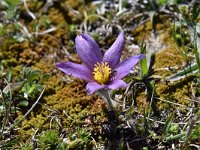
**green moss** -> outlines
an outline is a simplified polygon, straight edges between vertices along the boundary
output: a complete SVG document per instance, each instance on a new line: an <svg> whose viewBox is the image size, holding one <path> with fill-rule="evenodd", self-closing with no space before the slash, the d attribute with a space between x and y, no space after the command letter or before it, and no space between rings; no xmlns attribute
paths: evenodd
<svg viewBox="0 0 200 150"><path fill-rule="evenodd" d="M94 110L95 105L93 106L94 103L96 98L93 95L92 97L88 96L87 96L85 88L82 81L80 82L81 81L77 82L73 82L69 84L71 85L65 87L58 91L57 92L56 94L49 96L45 98L48 106L49 105L53 107L53 109L60 111L65 111L65 113L63 115L69 116L67 118L63 120L63 123L67 126L73 127L73 126L77 125L84 124L85 120L86 117L97 113L101 113L98 115L101 115L103 117L102 111L103 113L102 108L97 108L99 109Z"/></svg>
<svg viewBox="0 0 200 150"><path fill-rule="evenodd" d="M68 30L68 24L75 23L73 22L79 23L83 20L82 15L75 16L71 12L71 8L75 9L83 13L85 9L83 0L77 1L64 1L60 3L54 2L55 7L49 7L47 12L44 13L45 17L40 17L38 14L43 10L41 10L45 3L43 1L39 2L37 0L33 0L31 3L27 2L29 10L35 14L37 18L36 20L31 19L30 16L26 15L26 9L20 7L20 22L27 27L31 34L37 26L38 32L42 32L54 26L58 29L55 31L47 34L36 36L22 42L10 41L7 38L1 47L0 54L0 58L4 64L5 68L12 68L13 74L12 82L17 82L20 77L20 73L23 65L32 67L32 69L37 69L41 70L41 75L48 73L50 76L45 85L45 91L37 104L31 112L17 127L19 127L18 133L21 140L20 142L30 143L30 139L33 135L40 136L39 140L39 144L43 147L53 143L57 143L56 139L59 139L58 135L64 130L76 133L78 128L85 127L90 134L98 135L102 131L103 125L107 120L106 116L103 109L107 109L105 103L95 95L88 97L85 86L87 84L84 82L65 75L55 67L55 63L62 61L66 61L71 60L79 63L81 62L73 48L74 44L71 35ZM28 107L24 109L18 110L16 120L20 120L30 108L33 103L38 99L36 95ZM63 46L70 52L70 56L66 56ZM48 131L50 129L57 131L55 136L54 132ZM16 98L15 93L12 94L13 98ZM30 149L29 145L23 149ZM44 18L45 18L47 22L42 22ZM50 146L50 149L54 149L55 147ZM81 138L77 138L78 142ZM49 136L49 139L45 138Z"/></svg>
<svg viewBox="0 0 200 150"><path fill-rule="evenodd" d="M42 149L48 150L57 149L59 144L61 143L61 140L59 136L59 132L58 131L50 130L49 131L43 132L41 134L39 138L39 147Z"/></svg>
<svg viewBox="0 0 200 150"><path fill-rule="evenodd" d="M173 27L172 23L170 23L170 19L165 18L165 22L156 24L155 29L156 27L156 35L157 35L155 40L159 39L156 44L154 41L151 41L151 36L153 31L153 27L151 22L149 21L145 23L137 28L132 32L135 37L135 38L138 43L142 41L144 38L144 42L148 45L149 44L155 44L155 49L158 48L158 51L156 52L155 59L155 63L153 67L155 71L156 69L155 75L158 75L164 79L166 77L173 74L173 72L169 70L171 69L175 72L181 70L186 60L185 56L183 54L183 48L178 46L176 42L173 38L171 30ZM156 93L155 98L158 108L164 110L174 105L165 101L165 100L176 103L184 105L186 107L190 105L190 101L189 100L191 97L192 93L191 89L189 85L191 84L191 79L186 78L178 82L170 83L162 81L163 82L156 82L156 86L155 91ZM143 94L140 94L138 98L138 104L142 106L146 103L145 97L142 97ZM150 52L147 53L152 53L154 50L154 46L151 46ZM159 49L158 45L163 45ZM179 107L181 106L176 106Z"/></svg>
<svg viewBox="0 0 200 150"><path fill-rule="evenodd" d="M155 69L163 69L162 71L158 71L157 74L163 76L161 77L165 77L172 74L172 72L164 70L164 68L173 68L175 67L178 71L178 69L180 70L182 65L184 62L184 58L178 50L178 48L175 43L172 42L167 44L170 45L165 49L156 54L155 61Z"/></svg>
<svg viewBox="0 0 200 150"><path fill-rule="evenodd" d="M84 19L84 12L86 8L89 15L90 4L86 6L84 0L66 0L68 1L55 2L54 6L50 6L45 14L41 14L46 16L32 20L29 16L25 15L26 10L21 7L21 22L25 24L30 32L35 32L36 25L39 33L54 26L58 29L53 32L42 35L21 43L13 43L6 39L3 46L1 47L0 58L7 68L13 66L13 81L16 81L21 69L21 65L32 66L32 68L42 70L41 74L49 73L50 77L45 84L45 91L39 102L30 114L18 125L19 129L18 132L21 139L28 143L30 139L35 133L40 145L43 149L55 149L61 139L59 136L60 133L66 132L68 137L71 133L76 136L68 141L68 148L80 149L84 149L90 134L94 135L99 138L98 140L103 143L102 130L105 123L109 123L105 113L106 105L97 95L87 96L86 86L86 82L65 75L55 68L55 63L68 60L79 63L81 62L74 50L74 38L76 31L72 35L68 29L69 24L75 25L75 23L80 24ZM152 22L148 21L131 32L135 37L137 43L139 43L144 39L145 42L156 45L152 49L156 54L154 69L159 69L178 66L175 71L182 69L182 64L186 61L172 37L170 30L169 19L165 22L161 22L156 25L158 42L153 44L152 35L153 27ZM164 101L158 99L166 100L184 105L189 107L192 93L190 86L192 81L184 79L179 82L174 83L156 82L155 95L155 100L159 110L168 109L175 105ZM148 110L149 103L147 99L147 95L145 89L136 90L136 101L139 107L137 111L131 108L127 115L127 119L138 118L138 110L142 113ZM37 17L46 2L34 0L28 3L28 7ZM108 38L100 41L100 47L109 46L114 42L115 37L106 37ZM143 118L139 118L135 123L137 132L143 134ZM156 75L163 77L169 76L173 72L164 71L157 71ZM18 110L17 119L21 119L27 110ZM63 46L70 52L70 55L66 55ZM81 14L72 13L71 9L77 10ZM132 100L130 96L126 103L130 104ZM127 57L127 51L125 51L122 56ZM87 129L82 133L77 133L83 129ZM108 19L113 19L113 13ZM119 95L125 91L119 90ZM127 22L127 18L123 17L124 21ZM197 128L196 133L199 133L199 128ZM46 22L42 22L44 18L46 19ZM95 20L90 19L90 23ZM196 134L193 139L196 140ZM128 17L132 18L132 14ZM95 12L96 9L90 12Z"/></svg>
<svg viewBox="0 0 200 150"><path fill-rule="evenodd" d="M67 130L72 131L76 131L77 127L85 126L92 132L99 132L102 128L102 124L107 120L104 113L105 104L95 96L89 96L87 95L84 82L79 80L75 80L65 85L65 86L61 84L60 86L55 84L62 81L53 81L59 79L52 77L50 79L52 84L51 85L56 87L60 87L59 90L54 89L54 92L51 87L47 88L46 94L50 94L46 96L40 102L40 107L37 107L37 109L34 109L30 116L22 122L21 127L19 131L22 139L25 140L29 139L34 133L34 129L39 129L39 131L47 130L51 127L52 129L56 129L60 128L60 125ZM23 115L19 113L19 119Z"/></svg>
<svg viewBox="0 0 200 150"><path fill-rule="evenodd" d="M191 82L195 79L192 77L191 78L187 78L183 79L178 82L168 83L164 82L158 83L156 85L156 91L157 97L161 99L161 100L165 100L180 104L185 106L175 106L178 107L187 107L191 105L190 101L192 93L192 90L190 86L193 83ZM165 109L169 107L174 106L172 104L167 102L161 101L158 98L158 105L161 109ZM193 90L197 89L196 88L194 83L194 85Z"/></svg>

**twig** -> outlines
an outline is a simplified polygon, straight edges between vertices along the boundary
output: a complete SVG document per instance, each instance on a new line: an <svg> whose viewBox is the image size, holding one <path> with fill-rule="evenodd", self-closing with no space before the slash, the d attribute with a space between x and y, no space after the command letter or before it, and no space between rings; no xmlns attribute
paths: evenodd
<svg viewBox="0 0 200 150"><path fill-rule="evenodd" d="M156 99L162 101L170 103L176 105L184 107L186 107L188 106L177 103L166 100L156 97ZM185 108L187 109L189 108Z"/></svg>
<svg viewBox="0 0 200 150"><path fill-rule="evenodd" d="M155 92L155 85L154 85L151 95L151 97L149 107L147 119L147 124L149 121L149 120L151 113L152 105Z"/></svg>
<svg viewBox="0 0 200 150"><path fill-rule="evenodd" d="M46 34L54 31L58 29L56 27L52 27L52 28L46 30L42 32L33 32L32 35L45 35Z"/></svg>
<svg viewBox="0 0 200 150"><path fill-rule="evenodd" d="M154 120L156 119L149 118L149 120L160 124L164 124L162 125L166 124L166 122L160 121ZM183 125L188 124L183 122L174 123L176 122L172 123L174 122L170 123L173 125L180 124L178 125ZM140 115L143 116L144 118L144 115ZM146 119L148 119L147 116Z"/></svg>
<svg viewBox="0 0 200 150"><path fill-rule="evenodd" d="M192 128L193 129L196 122L197 122L198 118L197 116L194 116L191 120L190 124L186 133L186 141L187 141L192 132Z"/></svg>
<svg viewBox="0 0 200 150"><path fill-rule="evenodd" d="M122 109L123 111L126 107L126 104L127 96L129 89L130 89L133 82L132 80L128 85L128 86L125 91L124 95L125 95L123 99L123 105Z"/></svg>
<svg viewBox="0 0 200 150"><path fill-rule="evenodd" d="M10 85L6 79L4 77L4 79L8 86L10 93L10 97L9 101L10 99L8 110L8 114L10 114L11 110L11 105L12 95L12 91Z"/></svg>
<svg viewBox="0 0 200 150"><path fill-rule="evenodd" d="M26 0L23 0L24 6L27 12L31 17L34 21L36 18L34 14L30 11L27 5Z"/></svg>
<svg viewBox="0 0 200 150"><path fill-rule="evenodd" d="M193 130L195 125L200 118L200 117L198 117L197 115L195 116L190 120L190 124L187 131L186 130L185 136L185 140L182 146L181 145L182 148L180 149L185 149L187 147L188 143L188 142L190 139L192 133L192 129Z"/></svg>

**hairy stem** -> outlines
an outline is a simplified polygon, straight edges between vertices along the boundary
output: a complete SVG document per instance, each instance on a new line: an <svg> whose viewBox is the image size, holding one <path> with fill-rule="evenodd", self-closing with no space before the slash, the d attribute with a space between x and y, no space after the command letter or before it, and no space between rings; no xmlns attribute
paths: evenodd
<svg viewBox="0 0 200 150"><path fill-rule="evenodd" d="M113 105L112 100L110 97L110 95L108 91L104 89L102 89L98 91L99 96L101 96L102 97L105 102L106 100L106 104L107 102L109 106L112 111L113 111L116 118L117 120L118 118L118 114Z"/></svg>

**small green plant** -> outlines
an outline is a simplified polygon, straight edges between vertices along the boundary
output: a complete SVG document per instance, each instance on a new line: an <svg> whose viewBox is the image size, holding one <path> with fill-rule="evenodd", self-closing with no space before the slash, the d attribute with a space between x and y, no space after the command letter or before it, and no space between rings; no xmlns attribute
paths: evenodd
<svg viewBox="0 0 200 150"><path fill-rule="evenodd" d="M20 30L18 25L19 21L19 12L20 0L14 0L16 1L8 0L2 0L1 2L0 0L1 11L2 9L1 14L0 31L0 37L5 37L5 39L9 42L13 43L18 41L19 42L23 40L18 31ZM3 39L2 39L3 41L5 40Z"/></svg>
<svg viewBox="0 0 200 150"><path fill-rule="evenodd" d="M69 142L67 143L67 147L70 149L79 149L88 148L86 147L90 145L89 141L90 137L90 133L85 129L81 128L82 129L78 129L78 131L73 133L70 133L69 136Z"/></svg>
<svg viewBox="0 0 200 150"><path fill-rule="evenodd" d="M4 79L2 85L5 86L1 92L0 99L1 99L0 104L0 119L4 120L0 123L0 145L2 145L2 147L7 147L11 145L11 144L15 144L17 139L3 140L5 134L9 133L9 132L27 116L39 100L42 95L44 91L44 87L43 85L46 80L48 77L48 75L43 75L42 77L39 70L32 70L31 68L23 67L21 72L17 79L13 79L13 73L10 69L7 73L3 75ZM31 108L26 112L26 114L19 120L15 120L14 115L17 111L21 110L22 107L29 107ZM30 107L30 103L34 105ZM41 95L38 97L39 93Z"/></svg>
<svg viewBox="0 0 200 150"><path fill-rule="evenodd" d="M6 14L5 19L12 19L17 17L18 13L17 12L17 8L20 2L20 0L14 0L16 1L10 0L3 0L1 1L0 2L1 6L5 9L7 16Z"/></svg>
<svg viewBox="0 0 200 150"><path fill-rule="evenodd" d="M49 75L47 74L41 76L41 74L39 70L32 70L32 68L26 67L22 67L22 71L18 77L13 83L12 81L13 75L12 71L10 71L6 74L6 78L7 82L9 82L7 86L4 88L3 93L5 98L9 98L9 94L14 94L16 99L19 99L14 102L17 103L17 106L24 107L28 106L31 99L35 99L42 91L44 89L43 86L44 82L48 79Z"/></svg>
<svg viewBox="0 0 200 150"><path fill-rule="evenodd" d="M33 70L30 68L23 67L22 72L22 76L24 80L21 91L23 93L24 97L24 98L28 99L29 97L33 97L39 93L43 90L43 86L42 85L46 80L48 77L48 75L47 74L42 76L41 78L40 75L41 74L39 70Z"/></svg>
<svg viewBox="0 0 200 150"><path fill-rule="evenodd" d="M21 149L22 150L32 150L33 148L31 144L24 144Z"/></svg>
<svg viewBox="0 0 200 150"><path fill-rule="evenodd" d="M50 130L48 131L42 132L38 140L39 146L40 148L46 150L50 150L54 149L54 150L58 149L59 144L61 144L61 138L59 137L59 133L58 131Z"/></svg>

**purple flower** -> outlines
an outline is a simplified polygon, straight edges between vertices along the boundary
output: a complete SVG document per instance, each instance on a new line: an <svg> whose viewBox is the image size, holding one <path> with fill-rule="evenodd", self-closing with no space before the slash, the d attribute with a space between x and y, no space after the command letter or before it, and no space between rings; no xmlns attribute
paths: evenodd
<svg viewBox="0 0 200 150"><path fill-rule="evenodd" d="M56 67L65 73L65 74L74 76L75 77L88 81L87 88L89 94L91 94L98 90L105 88L108 89L113 89L123 88L127 86L127 84L122 80L121 79L127 75L130 71L139 61L141 59L145 56L141 54L133 56L129 58L124 61L120 62L120 59L124 43L124 34L125 33L121 32L114 43L112 45L105 53L103 57L100 49L96 42L87 34L81 34L76 37L75 42L77 52L79 56L83 62L86 66L83 65L70 62L63 62L56 64Z"/></svg>

